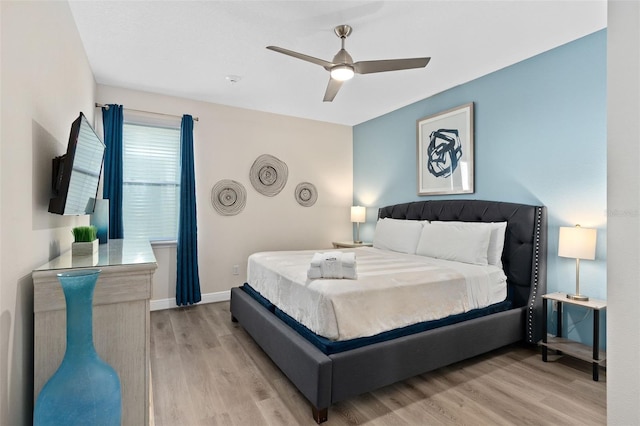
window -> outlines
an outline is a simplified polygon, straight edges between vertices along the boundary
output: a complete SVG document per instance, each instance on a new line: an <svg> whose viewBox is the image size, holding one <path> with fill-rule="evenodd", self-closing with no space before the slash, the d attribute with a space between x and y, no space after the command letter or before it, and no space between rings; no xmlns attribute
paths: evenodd
<svg viewBox="0 0 640 426"><path fill-rule="evenodd" d="M123 225L125 238L144 238L152 241L177 239L179 207L180 169L180 128L151 125L129 122L125 120L123 127Z"/></svg>

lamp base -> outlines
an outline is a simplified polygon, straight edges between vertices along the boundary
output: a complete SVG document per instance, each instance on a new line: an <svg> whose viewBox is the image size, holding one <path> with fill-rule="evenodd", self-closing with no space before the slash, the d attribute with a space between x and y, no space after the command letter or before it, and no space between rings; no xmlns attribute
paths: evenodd
<svg viewBox="0 0 640 426"><path fill-rule="evenodd" d="M568 299L580 301L588 301L590 297L582 295L578 294L567 294L566 296Z"/></svg>

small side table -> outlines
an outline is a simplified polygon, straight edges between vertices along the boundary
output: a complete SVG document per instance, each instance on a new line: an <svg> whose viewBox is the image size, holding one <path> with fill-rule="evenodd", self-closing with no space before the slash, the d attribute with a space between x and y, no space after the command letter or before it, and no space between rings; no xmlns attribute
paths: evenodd
<svg viewBox="0 0 640 426"><path fill-rule="evenodd" d="M579 359L581 359L592 363L593 381L599 381L599 366L605 364L606 356L605 352L599 350L599 345L600 311L606 309L606 300L590 299L587 301L581 301L569 299L566 293L557 292L543 295L543 338L539 343L542 347L542 361L547 362L548 349L552 349ZM593 347L562 337L562 307L564 303L579 306L593 310ZM557 336L547 336L547 323L548 301L557 302Z"/></svg>
<svg viewBox="0 0 640 426"><path fill-rule="evenodd" d="M341 248L349 248L368 247L372 247L373 243L369 242L356 243L352 241L348 241L344 242L332 242L334 248L338 249Z"/></svg>

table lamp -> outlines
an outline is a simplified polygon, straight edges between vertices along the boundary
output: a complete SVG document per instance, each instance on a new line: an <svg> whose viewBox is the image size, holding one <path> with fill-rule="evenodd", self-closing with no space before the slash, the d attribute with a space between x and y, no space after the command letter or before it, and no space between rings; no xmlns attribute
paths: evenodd
<svg viewBox="0 0 640 426"><path fill-rule="evenodd" d="M359 236L359 227L360 223L364 223L366 220L366 208L362 206L351 206L351 222L356 224L356 237L354 243L358 244L362 243Z"/></svg>
<svg viewBox="0 0 640 426"><path fill-rule="evenodd" d="M596 240L597 233L595 229L583 228L578 225L574 227L560 227L559 240L558 255L562 257L576 258L576 294L567 294L567 298L580 301L589 301L588 297L580 294L579 279L579 271L580 259L595 260Z"/></svg>

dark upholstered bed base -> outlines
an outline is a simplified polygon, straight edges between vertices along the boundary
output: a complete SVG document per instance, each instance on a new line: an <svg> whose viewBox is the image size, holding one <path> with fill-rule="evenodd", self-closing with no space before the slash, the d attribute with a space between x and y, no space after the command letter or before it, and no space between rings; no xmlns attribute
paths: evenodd
<svg viewBox="0 0 640 426"><path fill-rule="evenodd" d="M520 341L536 342L540 329L541 294L546 290L546 211L544 207L473 200L436 200L380 208L380 216L407 219L485 221L508 221L503 262L508 279L514 287L512 294L516 304L513 309L327 356L240 288L231 289L231 317L240 323L256 342L310 402L314 419L319 423L327 419L328 407L336 402Z"/></svg>
<svg viewBox="0 0 640 426"><path fill-rule="evenodd" d="M289 327L239 288L233 288L231 294L231 311L233 316L300 391L312 404L315 412L321 412L333 403L490 351L509 344L523 340L525 324L525 308L519 308L471 320L336 354L326 355Z"/></svg>

